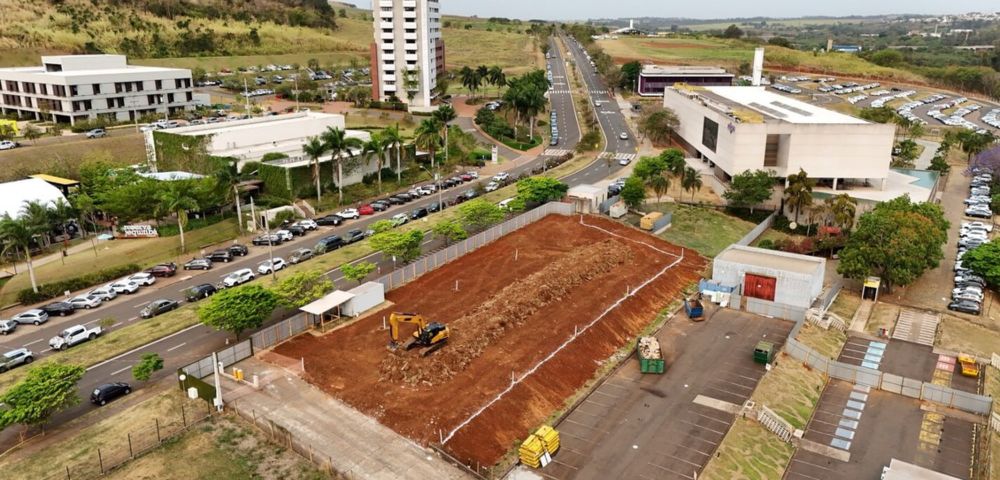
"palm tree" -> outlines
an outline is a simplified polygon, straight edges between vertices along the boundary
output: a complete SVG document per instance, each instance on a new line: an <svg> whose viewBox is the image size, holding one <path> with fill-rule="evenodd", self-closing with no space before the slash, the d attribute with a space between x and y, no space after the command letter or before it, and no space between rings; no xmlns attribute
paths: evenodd
<svg viewBox="0 0 1000 480"><path fill-rule="evenodd" d="M195 187L194 183L187 181L175 181L169 183L168 187L157 194L156 200L158 201L157 210L164 213L176 213L182 253L186 251L186 247L184 233L184 227L187 223L188 219L188 211L200 208L194 193Z"/></svg>
<svg viewBox="0 0 1000 480"><path fill-rule="evenodd" d="M363 142L359 139L354 137L348 137L345 131L334 127L328 127L326 131L321 134L321 137L325 143L327 148L336 164L336 182L339 196L338 203L343 203L343 187L342 183L343 173L343 158L345 153L352 159L354 155L352 148L359 149L363 146Z"/></svg>
<svg viewBox="0 0 1000 480"><path fill-rule="evenodd" d="M640 134L645 136L655 143L659 144L668 143L671 138L674 131L679 126L679 120L672 110L660 108L656 108L642 116L639 120L639 124L638 129Z"/></svg>
<svg viewBox="0 0 1000 480"><path fill-rule="evenodd" d="M501 67L494 65L488 69L487 79L490 84L500 88L506 85L506 76Z"/></svg>
<svg viewBox="0 0 1000 480"><path fill-rule="evenodd" d="M48 246L50 243L49 232L51 232L53 224L52 214L49 205L37 200L25 201L20 211L20 218L29 224L31 228L35 233L40 235L43 246Z"/></svg>
<svg viewBox="0 0 1000 480"><path fill-rule="evenodd" d="M463 86L470 90L474 99L475 97L475 93L481 85L482 78L477 71L465 65L459 72L461 80Z"/></svg>
<svg viewBox="0 0 1000 480"><path fill-rule="evenodd" d="M396 161L397 183L401 183L401 152L403 140L399 130L398 124L390 126L382 130L381 133L383 140L389 148L395 150L396 154Z"/></svg>
<svg viewBox="0 0 1000 480"><path fill-rule="evenodd" d="M58 226L67 240L69 237L68 226L70 220L76 218L76 212L73 206L63 198L59 196L53 204L49 211L49 217L52 224ZM65 246L67 242L64 240L63 257L63 264L65 261Z"/></svg>
<svg viewBox="0 0 1000 480"><path fill-rule="evenodd" d="M437 119L433 118L424 119L415 131L416 137L415 141L417 146L428 150L431 158L431 169L435 169L435 157L437 149L441 144L442 140L441 133L441 126Z"/></svg>
<svg viewBox="0 0 1000 480"><path fill-rule="evenodd" d="M660 156L666 164L666 170L671 175L675 177L679 180L682 180L686 165L686 163L682 152L678 149L672 148L663 151ZM683 187L682 182L678 182L679 189Z"/></svg>
<svg viewBox="0 0 1000 480"><path fill-rule="evenodd" d="M241 181L239 171L235 161L225 161L224 163L220 163L214 173L214 193L218 194L225 202L232 201L234 204L236 213L238 228L242 232L243 221L241 209L241 199L239 189L239 185Z"/></svg>
<svg viewBox="0 0 1000 480"><path fill-rule="evenodd" d="M795 222L798 222L800 212L807 207L811 206L813 202L812 189L815 184L815 180L809 178L806 172L800 168L800 173L789 175L786 180L787 185L785 191L785 200L795 212Z"/></svg>
<svg viewBox="0 0 1000 480"><path fill-rule="evenodd" d="M444 104L434 111L432 115L442 125L444 133L444 140L445 164L448 160L449 146L448 141L449 123L455 119L457 115L452 105Z"/></svg>
<svg viewBox="0 0 1000 480"><path fill-rule="evenodd" d="M684 190L692 192L692 202L694 202L695 193L701 189L703 185L703 182L698 172L693 167L686 167L681 177L681 183Z"/></svg>
<svg viewBox="0 0 1000 480"><path fill-rule="evenodd" d="M657 203L660 203L662 196L668 192L670 185L670 180L665 176L661 174L650 176L646 181L646 185L653 190L657 199Z"/></svg>
<svg viewBox="0 0 1000 480"><path fill-rule="evenodd" d="M856 200L846 194L842 194L834 197L830 197L825 200L825 204L830 213L833 217L834 223L844 231L849 231L853 226L856 213Z"/></svg>
<svg viewBox="0 0 1000 480"><path fill-rule="evenodd" d="M489 68L485 65L479 65L475 70L477 78L481 82L488 79L489 72Z"/></svg>
<svg viewBox="0 0 1000 480"><path fill-rule="evenodd" d="M373 156L376 160L378 193L382 194L382 185L381 172L383 167L385 154L389 146L381 132L373 132L369 141L364 143L363 148L363 153L369 161Z"/></svg>
<svg viewBox="0 0 1000 480"><path fill-rule="evenodd" d="M3 252L6 253L9 249L20 250L24 253L29 273L30 281L34 292L38 294L38 288L35 275L30 251L33 239L40 232L35 225L23 218L14 219L10 215L5 213L3 217L0 217L0 240L4 244Z"/></svg>
<svg viewBox="0 0 1000 480"><path fill-rule="evenodd" d="M319 160L327 151L327 146L317 135L309 138L308 142L302 145L303 153L310 157L313 169L312 175L316 190L317 198L317 202L321 201L320 166Z"/></svg>

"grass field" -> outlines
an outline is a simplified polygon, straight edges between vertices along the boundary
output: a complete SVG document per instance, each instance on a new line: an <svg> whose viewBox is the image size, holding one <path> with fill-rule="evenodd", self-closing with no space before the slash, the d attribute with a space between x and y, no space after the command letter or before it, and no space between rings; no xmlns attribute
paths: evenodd
<svg viewBox="0 0 1000 480"><path fill-rule="evenodd" d="M860 305L861 301L860 295L842 290L838 295L836 299L831 306L829 311L837 315L846 322L850 322Z"/></svg>
<svg viewBox="0 0 1000 480"><path fill-rule="evenodd" d="M847 339L847 335L843 332L835 328L823 329L810 323L805 323L799 331L797 339L801 342L829 358L836 359L839 355Z"/></svg>
<svg viewBox="0 0 1000 480"><path fill-rule="evenodd" d="M872 310L871 314L865 327L865 331L872 335L877 335L880 328L891 329L899 315L900 311L900 307L896 305L883 302L877 302Z"/></svg>
<svg viewBox="0 0 1000 480"><path fill-rule="evenodd" d="M79 166L86 161L99 159L120 165L128 165L145 161L146 157L144 143L141 135L130 132L126 135L116 135L99 139L85 139L82 135L72 139L47 139L38 145L33 145L28 141L21 141L24 147L0 152L0 182L24 179L27 175L46 173L62 177L77 178Z"/></svg>
<svg viewBox="0 0 1000 480"><path fill-rule="evenodd" d="M648 211L658 211L673 214L672 225L668 230L659 236L678 245L693 249L706 256L713 257L719 253L726 247L743 237L747 233L753 229L754 225L750 222L727 215L714 209L694 207L672 203L662 203L658 204L647 204L644 208Z"/></svg>
<svg viewBox="0 0 1000 480"><path fill-rule="evenodd" d="M826 381L825 375L812 369L808 369L799 362L782 353L776 361L777 365L762 380L752 396L753 401L768 407L798 429L804 429L816 406Z"/></svg>
<svg viewBox="0 0 1000 480"><path fill-rule="evenodd" d="M945 314L941 318L936 345L949 350L964 352L987 358L993 353L997 352L1000 341L1000 335L997 331L971 322L955 315Z"/></svg>
<svg viewBox="0 0 1000 480"><path fill-rule="evenodd" d="M766 19L768 26L773 27L779 26L794 27L803 27L811 25L829 25L852 24L869 23L877 20L851 19L823 18L789 18L785 19ZM734 22L714 22L712 23L680 24L679 26L685 27L693 31L723 30Z"/></svg>
<svg viewBox="0 0 1000 480"><path fill-rule="evenodd" d="M737 418L732 427L699 478L707 480L758 479L779 479L790 461L795 449L791 444L785 443L758 423L752 420Z"/></svg>

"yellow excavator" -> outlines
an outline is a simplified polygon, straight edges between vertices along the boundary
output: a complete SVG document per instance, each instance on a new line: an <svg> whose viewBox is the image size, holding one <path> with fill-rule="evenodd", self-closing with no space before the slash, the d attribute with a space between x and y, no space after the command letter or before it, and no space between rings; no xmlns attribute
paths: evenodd
<svg viewBox="0 0 1000 480"><path fill-rule="evenodd" d="M420 314L394 312L389 316L390 336L391 340L389 346L392 351L401 348L408 350L420 347L420 352L423 357L429 355L446 344L450 334L447 326L437 322L428 322ZM415 324L417 328L410 338L401 344L400 342L399 327L401 323L408 323Z"/></svg>

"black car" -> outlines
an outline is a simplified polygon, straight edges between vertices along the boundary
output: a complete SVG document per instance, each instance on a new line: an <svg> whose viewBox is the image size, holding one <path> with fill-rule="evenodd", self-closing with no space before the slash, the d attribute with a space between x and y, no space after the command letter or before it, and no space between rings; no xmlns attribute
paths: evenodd
<svg viewBox="0 0 1000 480"><path fill-rule="evenodd" d="M408 193L401 193L394 195L397 197L403 200L404 203L411 201L415 198L414 197Z"/></svg>
<svg viewBox="0 0 1000 480"><path fill-rule="evenodd" d="M410 218L414 220L425 217L428 215L428 209L426 208L417 208L412 211L410 215Z"/></svg>
<svg viewBox="0 0 1000 480"><path fill-rule="evenodd" d="M329 215L314 219L317 224L323 226L338 226L342 224L344 220L342 217L335 215Z"/></svg>
<svg viewBox="0 0 1000 480"><path fill-rule="evenodd" d="M256 246L279 245L282 243L281 237L275 234L265 234L254 238L251 243Z"/></svg>
<svg viewBox="0 0 1000 480"><path fill-rule="evenodd" d="M150 318L173 310L179 308L179 302L168 299L158 299L150 303L140 311L140 316L143 318Z"/></svg>
<svg viewBox="0 0 1000 480"><path fill-rule="evenodd" d="M344 236L343 240L345 244L349 244L357 242L362 240L366 237L363 231L359 229L355 229L347 232Z"/></svg>
<svg viewBox="0 0 1000 480"><path fill-rule="evenodd" d="M981 305L975 302L967 300L961 300L959 301L954 301L949 304L947 308L950 310L970 314L979 315L981 311Z"/></svg>
<svg viewBox="0 0 1000 480"><path fill-rule="evenodd" d="M201 299L207 298L217 292L217 288L213 285L209 284L201 284L187 290L185 297L188 302L194 302Z"/></svg>
<svg viewBox="0 0 1000 480"><path fill-rule="evenodd" d="M338 249L344 245L343 239L340 236L334 235L332 236L324 237L317 243L313 249L315 254L321 254Z"/></svg>
<svg viewBox="0 0 1000 480"><path fill-rule="evenodd" d="M211 269L213 265L211 260L204 258L199 259L193 259L183 265L183 270L207 270Z"/></svg>
<svg viewBox="0 0 1000 480"><path fill-rule="evenodd" d="M381 200L370 203L373 210L381 212L387 210L389 207L389 202L386 200Z"/></svg>
<svg viewBox="0 0 1000 480"><path fill-rule="evenodd" d="M41 309L51 316L64 316L72 314L75 312L75 308L72 303L64 302L54 302L41 307Z"/></svg>
<svg viewBox="0 0 1000 480"><path fill-rule="evenodd" d="M208 254L205 258L213 262L220 262L227 263L232 260L232 256L231 252L227 249L220 249L212 252Z"/></svg>
<svg viewBox="0 0 1000 480"><path fill-rule="evenodd" d="M307 232L306 228L299 225L291 225L285 228L295 236L304 236Z"/></svg>
<svg viewBox="0 0 1000 480"><path fill-rule="evenodd" d="M395 195L388 198L390 205L401 205L407 202L401 197L397 195Z"/></svg>
<svg viewBox="0 0 1000 480"><path fill-rule="evenodd" d="M116 383L105 384L97 387L90 395L90 400L93 404L102 406L119 397L131 393L131 388L128 383L120 382L114 382Z"/></svg>
<svg viewBox="0 0 1000 480"><path fill-rule="evenodd" d="M249 249L245 245L239 244L233 244L227 249L231 256L245 256L249 254Z"/></svg>
<svg viewBox="0 0 1000 480"><path fill-rule="evenodd" d="M428 205L426 209L430 213L438 212L440 209L440 204L437 202L433 202Z"/></svg>

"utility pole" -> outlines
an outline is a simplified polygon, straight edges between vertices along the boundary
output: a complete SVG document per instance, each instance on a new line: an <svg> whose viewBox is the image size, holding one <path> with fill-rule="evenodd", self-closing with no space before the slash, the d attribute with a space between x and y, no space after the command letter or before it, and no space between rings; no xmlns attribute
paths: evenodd
<svg viewBox="0 0 1000 480"><path fill-rule="evenodd" d="M264 219L265 234L267 235L268 243L268 248L270 268L270 272L273 280L277 280L276 275L276 271L273 252L273 242L272 235L269 229L268 218L265 212Z"/></svg>
<svg viewBox="0 0 1000 480"><path fill-rule="evenodd" d="M244 90L245 106L246 114L250 116L250 103L249 99L247 81L245 77L244 78Z"/></svg>
<svg viewBox="0 0 1000 480"><path fill-rule="evenodd" d="M296 106L295 110L297 114L300 111L299 96L300 93L297 84L297 74L296 77L292 80L294 81L295 93L295 98Z"/></svg>
<svg viewBox="0 0 1000 480"><path fill-rule="evenodd" d="M220 376L221 365L218 359L217 353L213 351L212 356L214 371L214 379L216 394L213 402L218 411L221 412L223 408L222 390Z"/></svg>

